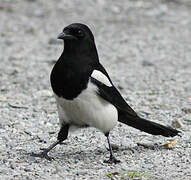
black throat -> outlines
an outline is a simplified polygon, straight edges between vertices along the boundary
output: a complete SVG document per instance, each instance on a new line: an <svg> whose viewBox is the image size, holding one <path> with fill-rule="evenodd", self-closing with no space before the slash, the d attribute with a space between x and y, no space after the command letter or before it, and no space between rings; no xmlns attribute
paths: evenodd
<svg viewBox="0 0 191 180"><path fill-rule="evenodd" d="M64 50L60 57L54 66L51 73L50 79L52 88L54 92L57 96L62 97L68 100L71 100L75 98L85 89L86 89L89 79L94 68L99 62L96 48L94 43L88 43L86 42L85 44L77 42L73 43L68 40L66 42L65 40L65 45Z"/></svg>

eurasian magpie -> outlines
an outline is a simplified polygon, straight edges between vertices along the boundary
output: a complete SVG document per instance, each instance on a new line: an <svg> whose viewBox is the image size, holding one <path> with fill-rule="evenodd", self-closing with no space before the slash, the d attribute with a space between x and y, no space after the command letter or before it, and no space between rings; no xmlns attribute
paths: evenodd
<svg viewBox="0 0 191 180"><path fill-rule="evenodd" d="M58 39L64 40L64 49L61 55L52 70L50 78L51 84L56 100L60 125L60 130L57 137L57 141L42 152L38 154L32 154L35 156L51 159L48 155L48 152L58 144L60 144L67 138L70 126L85 127L94 127L100 130L107 137L108 145L109 143L110 159L104 162L116 163L121 162L115 158L113 154L109 138L110 131L117 125L118 121L135 128L153 135L161 135L167 137L175 137L180 131L139 117L135 111L128 105L112 82L106 70L100 63L93 35L88 26L78 23L73 23L63 29L63 31L58 35Z"/></svg>

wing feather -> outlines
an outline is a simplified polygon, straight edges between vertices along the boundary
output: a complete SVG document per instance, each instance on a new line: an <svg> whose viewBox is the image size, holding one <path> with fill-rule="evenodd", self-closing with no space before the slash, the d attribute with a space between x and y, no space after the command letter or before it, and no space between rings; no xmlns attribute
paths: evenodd
<svg viewBox="0 0 191 180"><path fill-rule="evenodd" d="M92 77L91 78L91 82L97 86L98 90L97 94L107 101L114 105L118 110L123 111L127 113L131 116L132 116L136 117L137 115L135 111L128 105L119 92L114 86L109 87L104 84L96 79Z"/></svg>

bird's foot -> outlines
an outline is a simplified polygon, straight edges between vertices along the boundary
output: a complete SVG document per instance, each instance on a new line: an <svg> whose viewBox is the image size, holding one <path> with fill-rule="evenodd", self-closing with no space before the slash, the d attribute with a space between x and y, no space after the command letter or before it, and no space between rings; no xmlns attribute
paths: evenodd
<svg viewBox="0 0 191 180"><path fill-rule="evenodd" d="M104 160L104 163L113 164L113 163L116 164L121 162L121 161L116 159L114 156L109 156L111 157L107 160Z"/></svg>
<svg viewBox="0 0 191 180"><path fill-rule="evenodd" d="M113 151L118 151L119 149L119 145L115 144L111 144L111 147ZM108 151L111 150L109 148L105 146Z"/></svg>
<svg viewBox="0 0 191 180"><path fill-rule="evenodd" d="M31 153L31 156L36 157L44 158L50 161L54 159L54 158L49 156L48 153L49 152L48 149L43 149L43 151L39 153ZM41 150L42 150L42 149L41 148Z"/></svg>

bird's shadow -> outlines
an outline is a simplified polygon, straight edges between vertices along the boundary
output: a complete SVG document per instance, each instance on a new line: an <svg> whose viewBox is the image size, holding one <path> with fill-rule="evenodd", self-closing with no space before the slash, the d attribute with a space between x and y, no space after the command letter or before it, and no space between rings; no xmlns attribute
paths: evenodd
<svg viewBox="0 0 191 180"><path fill-rule="evenodd" d="M50 155L48 156L53 157L53 161L57 161L57 160L65 162L72 162L72 161L76 163L84 161L85 162L92 161L96 161L100 162L101 159L103 163L103 160L109 158L109 149L105 146L95 148L97 149L92 149L88 148L87 150L73 149L71 151L65 150L67 149L64 150L64 146L66 146L66 144L65 144L63 145L62 146L63 150L61 153L60 151L60 147L59 150L57 150L55 149L48 154ZM118 145L112 144L113 150L113 151L117 157L120 156L116 154L125 154L122 152L126 151L126 154L132 155L133 154L139 154L145 151L150 150L156 151L164 149L164 148L162 145L158 144L150 144L145 146L144 144L139 144L130 147L122 145ZM31 157L32 152L25 152L24 154L28 156L27 160L28 159L32 158ZM40 158L39 157L35 157L35 161L33 162L40 162ZM44 159L42 160L47 160L45 159Z"/></svg>
<svg viewBox="0 0 191 180"><path fill-rule="evenodd" d="M68 161L74 161L76 164L78 161L82 161L86 162L95 160L99 161L100 159L103 160L103 158L105 159L109 157L109 149L106 147L98 147L95 149L88 149L84 151L85 150L79 150L61 152L54 150L54 152L52 152L51 151L50 156L54 157L55 160L60 160L64 162ZM120 146L114 145L113 152L115 153L116 157L118 153L122 153L125 151L130 155L139 153L139 154L149 149L150 150L157 151L165 148L158 144L154 144L148 146L136 145L132 147L123 146L123 145ZM63 145L63 149L64 151L64 147Z"/></svg>

